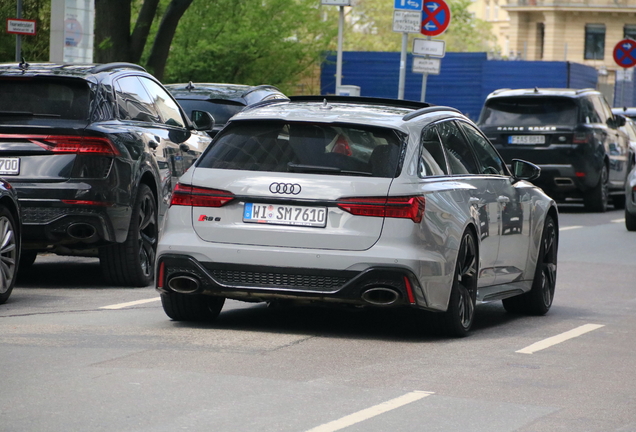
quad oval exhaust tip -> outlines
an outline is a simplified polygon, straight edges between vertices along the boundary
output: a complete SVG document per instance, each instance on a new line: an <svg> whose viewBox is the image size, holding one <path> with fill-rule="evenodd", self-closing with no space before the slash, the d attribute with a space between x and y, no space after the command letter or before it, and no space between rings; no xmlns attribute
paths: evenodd
<svg viewBox="0 0 636 432"><path fill-rule="evenodd" d="M200 285L199 281L194 277L181 275L173 277L168 281L168 287L175 292L179 293L186 294L192 293L198 290Z"/></svg>
<svg viewBox="0 0 636 432"><path fill-rule="evenodd" d="M399 300L400 296L398 292L395 289L386 287L374 287L364 291L361 296L364 301L373 305L380 306L389 306L395 304Z"/></svg>

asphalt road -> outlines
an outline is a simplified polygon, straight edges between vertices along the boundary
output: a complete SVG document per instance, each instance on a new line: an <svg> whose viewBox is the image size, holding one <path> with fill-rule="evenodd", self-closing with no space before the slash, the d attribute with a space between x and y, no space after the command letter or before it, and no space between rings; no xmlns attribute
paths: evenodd
<svg viewBox="0 0 636 432"><path fill-rule="evenodd" d="M287 432L368 431L636 431L636 233L626 232L621 210L589 215L576 206L561 209L561 231L557 288L554 305L544 318L507 315L500 302L479 306L474 332L464 340L441 337L419 314L371 310L328 309L316 307L274 308L229 301L216 322L208 325L171 322L163 312L156 292L151 287L138 289L113 288L102 283L97 260L41 255L29 272L23 273L8 303L0 306L0 431L283 431Z"/></svg>

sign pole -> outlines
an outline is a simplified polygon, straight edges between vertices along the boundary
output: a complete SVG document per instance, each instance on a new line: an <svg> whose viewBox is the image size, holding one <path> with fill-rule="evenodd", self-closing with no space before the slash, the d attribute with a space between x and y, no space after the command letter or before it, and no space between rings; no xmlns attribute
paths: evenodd
<svg viewBox="0 0 636 432"><path fill-rule="evenodd" d="M19 34L16 34L16 45L15 58L16 62L21 62L21 37L23 37ZM21 19L22 17L22 0L17 0L17 9L16 18Z"/></svg>
<svg viewBox="0 0 636 432"><path fill-rule="evenodd" d="M339 94L339 90L341 86L342 76L342 67L343 45L343 38L344 16L344 6L339 6L339 19L338 38L337 55L336 78L336 94Z"/></svg>
<svg viewBox="0 0 636 432"><path fill-rule="evenodd" d="M421 97L420 102L425 102L426 93L427 85L427 81L428 73L424 72L426 73L423 73L422 84L421 93ZM432 39L429 35L427 38L428 42ZM424 59L428 59L430 57L427 55L425 55Z"/></svg>
<svg viewBox="0 0 636 432"><path fill-rule="evenodd" d="M402 34L402 42L400 62L399 76L398 99L404 99L405 85L406 65L407 53L408 33L404 32Z"/></svg>

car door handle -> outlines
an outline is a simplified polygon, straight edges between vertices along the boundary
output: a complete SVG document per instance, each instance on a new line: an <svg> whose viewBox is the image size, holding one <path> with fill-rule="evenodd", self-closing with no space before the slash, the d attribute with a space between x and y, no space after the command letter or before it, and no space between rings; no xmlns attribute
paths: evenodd
<svg viewBox="0 0 636 432"><path fill-rule="evenodd" d="M497 199L498 202L501 203L506 203L510 202L510 198L506 196L499 196Z"/></svg>

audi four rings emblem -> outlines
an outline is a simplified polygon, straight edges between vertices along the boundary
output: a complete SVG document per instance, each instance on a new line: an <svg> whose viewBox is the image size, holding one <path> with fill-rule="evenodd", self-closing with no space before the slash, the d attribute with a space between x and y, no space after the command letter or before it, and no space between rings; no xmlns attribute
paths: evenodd
<svg viewBox="0 0 636 432"><path fill-rule="evenodd" d="M272 193L285 194L289 194L298 195L301 191L301 187L299 184L283 183L279 183L275 182L270 185L269 190Z"/></svg>

